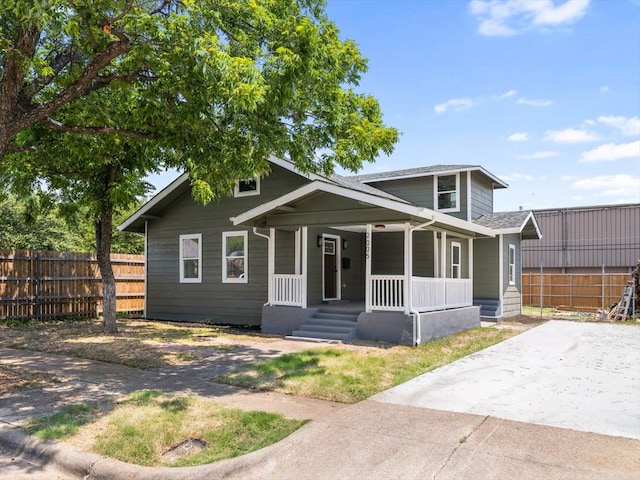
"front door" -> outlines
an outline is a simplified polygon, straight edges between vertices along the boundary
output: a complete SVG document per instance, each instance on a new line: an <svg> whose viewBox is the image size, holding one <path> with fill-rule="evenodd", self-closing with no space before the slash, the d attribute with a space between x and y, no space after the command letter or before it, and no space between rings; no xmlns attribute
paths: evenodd
<svg viewBox="0 0 640 480"><path fill-rule="evenodd" d="M323 236L323 300L335 300L340 298L339 291L339 270L338 266L339 260L339 252L338 248L339 244L339 237L329 236Z"/></svg>

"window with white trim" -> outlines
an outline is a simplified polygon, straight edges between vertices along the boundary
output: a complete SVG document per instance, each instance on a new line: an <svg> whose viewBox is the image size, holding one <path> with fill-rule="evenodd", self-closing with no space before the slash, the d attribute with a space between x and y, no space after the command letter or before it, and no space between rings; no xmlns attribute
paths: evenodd
<svg viewBox="0 0 640 480"><path fill-rule="evenodd" d="M179 269L180 283L202 283L202 234L188 234L179 236L179 254L180 262Z"/></svg>
<svg viewBox="0 0 640 480"><path fill-rule="evenodd" d="M515 280L516 248L514 244L509 244L508 272L508 277L509 285L515 285Z"/></svg>
<svg viewBox="0 0 640 480"><path fill-rule="evenodd" d="M247 231L235 231L231 232L222 232L222 283L247 283L248 279L248 236Z"/></svg>
<svg viewBox="0 0 640 480"><path fill-rule="evenodd" d="M256 176L251 178L246 179L237 181L234 192L234 197L241 197L259 195L260 193L260 177Z"/></svg>
<svg viewBox="0 0 640 480"><path fill-rule="evenodd" d="M451 242L451 278L461 278L461 244L457 242Z"/></svg>
<svg viewBox="0 0 640 480"><path fill-rule="evenodd" d="M460 211L459 198L460 182L459 177L459 173L453 173L455 174L439 175L434 176L434 193L435 197L434 202L435 206L435 210L446 212L456 212Z"/></svg>

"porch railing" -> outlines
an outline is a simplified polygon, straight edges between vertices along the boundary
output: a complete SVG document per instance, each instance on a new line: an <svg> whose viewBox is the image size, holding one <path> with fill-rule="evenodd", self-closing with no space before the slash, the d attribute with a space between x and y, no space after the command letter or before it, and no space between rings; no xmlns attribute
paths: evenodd
<svg viewBox="0 0 640 480"><path fill-rule="evenodd" d="M388 310L393 311L400 310L404 310L404 281L405 277L401 275L371 275L371 309L378 310Z"/></svg>
<svg viewBox="0 0 640 480"><path fill-rule="evenodd" d="M273 277L273 304L287 306L303 306L303 290L302 292L303 279L303 275L287 274L275 274Z"/></svg>
<svg viewBox="0 0 640 480"><path fill-rule="evenodd" d="M412 310L423 312L470 306L473 304L473 288L471 279L461 279L418 277L413 276L411 280L411 286ZM372 275L370 287L371 301L369 306L371 310L404 311L405 307L404 297L405 277L401 275Z"/></svg>
<svg viewBox="0 0 640 480"><path fill-rule="evenodd" d="M447 308L456 308L473 305L473 291L472 280L468 279L445 279L445 284L446 304Z"/></svg>

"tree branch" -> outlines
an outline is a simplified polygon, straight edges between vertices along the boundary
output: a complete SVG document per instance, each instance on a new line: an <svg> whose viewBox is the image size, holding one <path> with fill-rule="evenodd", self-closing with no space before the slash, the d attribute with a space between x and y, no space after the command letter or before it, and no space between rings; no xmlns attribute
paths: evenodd
<svg viewBox="0 0 640 480"><path fill-rule="evenodd" d="M33 151L37 150L35 146L24 146L20 147L12 145L7 146L7 151L12 152L18 152Z"/></svg>
<svg viewBox="0 0 640 480"><path fill-rule="evenodd" d="M104 126L100 127L91 127L73 126L65 125L60 122L50 118L41 123L55 130L71 133L97 135L114 133L120 135L131 138L144 139L154 139L154 134L148 133L125 130L115 127Z"/></svg>
<svg viewBox="0 0 640 480"><path fill-rule="evenodd" d="M79 76L78 79L49 101L40 105L36 105L22 115L14 123L9 129L9 138L13 138L17 133L29 126L46 120L49 115L61 107L78 98L84 95L98 75L101 70L110 64L113 59L129 51L132 46L126 37L122 32L117 32L121 35L117 35L121 40L110 43L104 51L98 54Z"/></svg>

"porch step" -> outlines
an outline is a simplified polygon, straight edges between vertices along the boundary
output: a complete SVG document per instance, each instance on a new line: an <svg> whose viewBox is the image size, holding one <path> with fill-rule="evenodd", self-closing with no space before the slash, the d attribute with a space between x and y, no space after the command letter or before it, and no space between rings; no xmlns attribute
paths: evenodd
<svg viewBox="0 0 640 480"><path fill-rule="evenodd" d="M357 317L353 320L347 320L335 318L323 317L315 317L315 316L306 320L305 325L319 325L323 326L344 327L351 328L356 326Z"/></svg>
<svg viewBox="0 0 640 480"><path fill-rule="evenodd" d="M358 316L360 312L356 313L350 312L349 314L345 313L324 312L321 310L318 312L314 313L313 318L315 319L330 320L353 322L357 321Z"/></svg>
<svg viewBox="0 0 640 480"><path fill-rule="evenodd" d="M356 310L344 308L330 308L322 307L314 314L317 316L325 315L329 315L333 317L336 316L345 316L357 319L358 315L362 312L360 310Z"/></svg>
<svg viewBox="0 0 640 480"><path fill-rule="evenodd" d="M481 317L490 318L499 318L498 312L500 308L500 301L495 299L473 299L473 306L481 306L480 313Z"/></svg>
<svg viewBox="0 0 640 480"><path fill-rule="evenodd" d="M355 339L357 330L357 319L360 312L347 309L325 308L321 308L316 312L302 324L298 330L292 332L292 337L346 342Z"/></svg>
<svg viewBox="0 0 640 480"><path fill-rule="evenodd" d="M340 333L322 332L318 332L303 330L299 330L297 331L293 331L291 336L285 338L298 339L312 339L329 341L331 340L341 342L349 341L345 337L345 335Z"/></svg>

